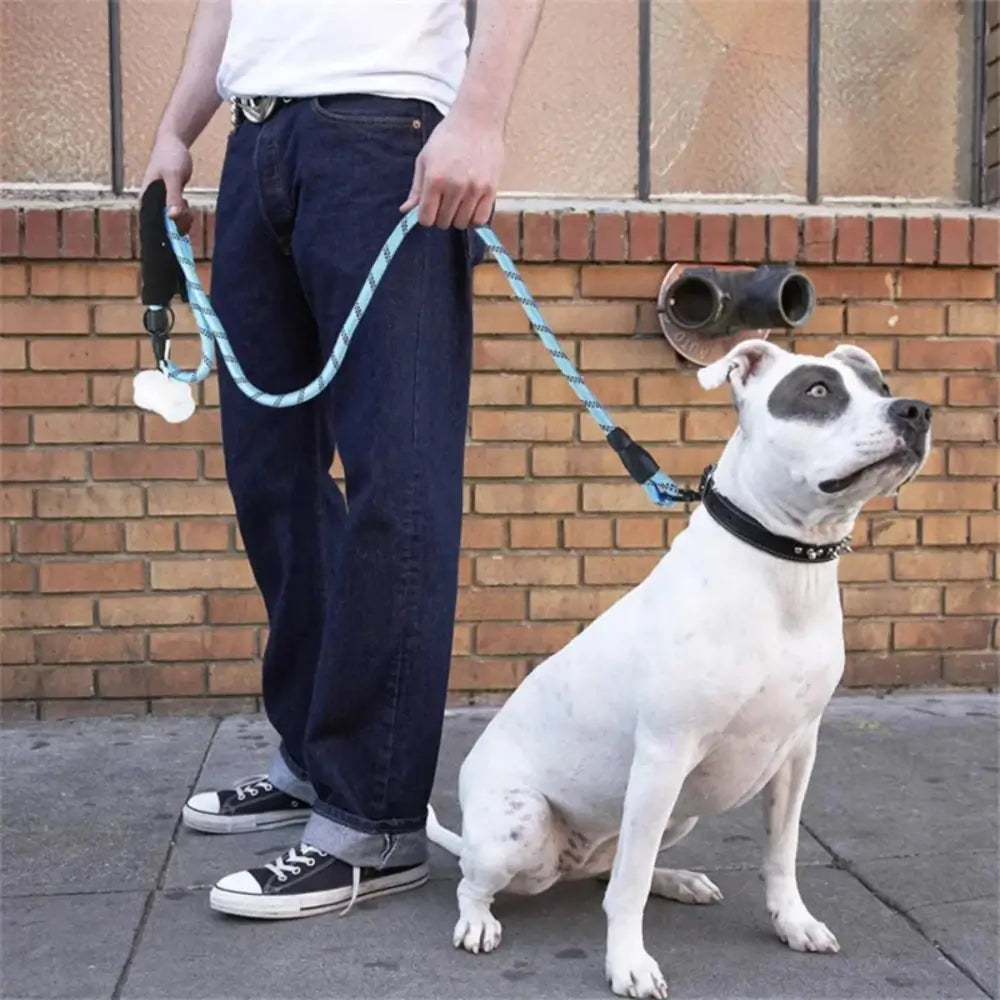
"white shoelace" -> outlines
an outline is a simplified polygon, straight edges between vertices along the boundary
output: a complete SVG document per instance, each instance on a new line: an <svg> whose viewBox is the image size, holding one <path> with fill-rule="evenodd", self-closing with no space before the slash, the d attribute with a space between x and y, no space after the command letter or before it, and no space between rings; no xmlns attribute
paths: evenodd
<svg viewBox="0 0 1000 1000"><path fill-rule="evenodd" d="M272 862L263 866L270 871L282 882L287 881L288 876L301 874L302 866L313 867L316 863L316 858L329 856L325 852L306 843L302 843L296 848L292 848ZM361 868L357 866L352 866L352 889L350 898L344 908L339 912L339 916L345 916L353 907L359 895L361 876Z"/></svg>
<svg viewBox="0 0 1000 1000"><path fill-rule="evenodd" d="M256 776L239 781L234 787L239 802L242 801L247 797L255 797L261 792L268 792L273 791L274 787L272 783L265 777L261 776Z"/></svg>

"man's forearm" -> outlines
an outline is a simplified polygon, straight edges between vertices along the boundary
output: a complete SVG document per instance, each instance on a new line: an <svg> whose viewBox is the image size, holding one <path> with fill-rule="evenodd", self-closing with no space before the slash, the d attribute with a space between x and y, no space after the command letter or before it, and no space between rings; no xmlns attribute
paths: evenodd
<svg viewBox="0 0 1000 1000"><path fill-rule="evenodd" d="M502 128L506 122L519 74L534 38L544 0L478 0L476 7L476 24L466 70L455 101L454 110L475 116L479 121L489 122Z"/></svg>
<svg viewBox="0 0 1000 1000"><path fill-rule="evenodd" d="M199 0L189 33L183 63L157 132L178 136L189 147L208 124L221 102L216 85L216 78L225 45L230 19L230 0Z"/></svg>

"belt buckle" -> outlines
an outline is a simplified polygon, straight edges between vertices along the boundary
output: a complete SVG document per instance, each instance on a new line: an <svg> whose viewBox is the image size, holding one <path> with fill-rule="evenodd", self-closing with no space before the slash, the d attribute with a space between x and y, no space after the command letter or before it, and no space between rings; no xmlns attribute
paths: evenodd
<svg viewBox="0 0 1000 1000"><path fill-rule="evenodd" d="M258 124L262 123L270 117L278 103L278 98L274 97L265 96L261 97L237 97L235 103L244 118L251 123Z"/></svg>

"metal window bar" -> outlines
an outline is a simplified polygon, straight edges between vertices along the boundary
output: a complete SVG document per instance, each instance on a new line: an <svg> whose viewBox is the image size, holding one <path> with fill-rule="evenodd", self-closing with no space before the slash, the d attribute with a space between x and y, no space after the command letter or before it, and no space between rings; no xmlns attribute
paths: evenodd
<svg viewBox="0 0 1000 1000"><path fill-rule="evenodd" d="M807 153L806 176L806 199L809 204L815 204L820 200L819 185L820 90L820 66L821 0L808 0L807 85Z"/></svg>
<svg viewBox="0 0 1000 1000"><path fill-rule="evenodd" d="M652 18L651 9L651 0L639 0L638 15L638 98L637 121L638 128L637 175L637 197L643 201L649 201L651 197L651 90L652 86L651 51Z"/></svg>
<svg viewBox="0 0 1000 1000"><path fill-rule="evenodd" d="M973 16L973 88L971 170L970 198L972 205L978 207L984 205L985 193L985 168L987 81L986 50L988 30L986 3L981 0L974 5Z"/></svg>
<svg viewBox="0 0 1000 1000"><path fill-rule="evenodd" d="M124 158L123 125L121 24L120 0L108 0L107 7L108 14L109 64L109 105L111 169L111 186L113 194L118 195L124 193Z"/></svg>

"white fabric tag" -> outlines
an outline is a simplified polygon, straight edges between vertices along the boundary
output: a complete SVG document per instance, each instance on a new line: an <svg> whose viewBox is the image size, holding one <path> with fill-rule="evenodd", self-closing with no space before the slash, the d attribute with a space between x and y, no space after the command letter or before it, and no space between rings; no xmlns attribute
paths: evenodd
<svg viewBox="0 0 1000 1000"><path fill-rule="evenodd" d="M195 404L190 385L171 379L160 370L144 370L135 375L133 381L135 405L156 413L170 423L179 423L185 421L194 413Z"/></svg>

